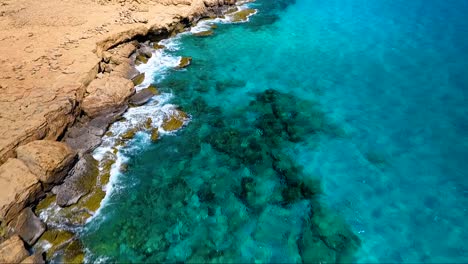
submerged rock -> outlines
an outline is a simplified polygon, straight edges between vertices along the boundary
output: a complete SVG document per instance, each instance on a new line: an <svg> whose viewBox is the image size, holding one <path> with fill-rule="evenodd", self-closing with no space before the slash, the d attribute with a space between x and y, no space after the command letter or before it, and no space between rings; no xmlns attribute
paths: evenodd
<svg viewBox="0 0 468 264"><path fill-rule="evenodd" d="M178 66L179 69L185 68L189 66L191 63L192 62L192 58L190 57L182 57Z"/></svg>
<svg viewBox="0 0 468 264"><path fill-rule="evenodd" d="M32 245L35 243L44 232L46 228L45 224L33 213L30 207L27 207L9 224L11 231L17 233L27 244Z"/></svg>
<svg viewBox="0 0 468 264"><path fill-rule="evenodd" d="M158 43L153 43L153 48L157 50L160 49L165 49L166 47L165 46Z"/></svg>
<svg viewBox="0 0 468 264"><path fill-rule="evenodd" d="M204 37L211 36L215 33L214 32L213 30L206 30L208 31L197 32L199 33L195 33L192 35L199 37Z"/></svg>
<svg viewBox="0 0 468 264"><path fill-rule="evenodd" d="M124 140L128 140L133 139L138 131L138 129L137 128L133 128L131 129L130 129L125 132L121 135L121 138Z"/></svg>
<svg viewBox="0 0 468 264"><path fill-rule="evenodd" d="M53 230L48 230L43 234L38 243L39 245L42 244L47 243L51 245L49 249L47 250L46 257L47 259L51 259L57 251L64 247L67 243L70 243L73 239L75 235L71 232L70 231L55 229L51 229Z"/></svg>
<svg viewBox="0 0 468 264"><path fill-rule="evenodd" d="M239 11L233 14L233 22L243 22L248 20L249 16L250 16L256 13L256 10L254 9L245 9L240 11Z"/></svg>
<svg viewBox="0 0 468 264"><path fill-rule="evenodd" d="M135 63L136 65L145 64L148 62L148 58L145 56L141 54L139 56L138 54L135 60Z"/></svg>
<svg viewBox="0 0 468 264"><path fill-rule="evenodd" d="M105 197L106 193L101 187L98 187L94 189L94 190L91 194L85 197L82 202L80 200L80 205L86 208L92 212L93 212L97 211L100 207L102 201Z"/></svg>
<svg viewBox="0 0 468 264"><path fill-rule="evenodd" d="M145 89L149 90L152 94L153 92L153 95L159 95L160 93L158 89L155 85L151 84L153 85L149 85L148 88Z"/></svg>
<svg viewBox="0 0 468 264"><path fill-rule="evenodd" d="M165 131L174 131L180 129L184 124L184 123L188 118L187 114L185 112L178 110L172 112L170 116L166 117L163 122L162 127Z"/></svg>
<svg viewBox="0 0 468 264"><path fill-rule="evenodd" d="M151 140L152 142L156 142L159 138L159 133L158 128L153 128L151 131Z"/></svg>
<svg viewBox="0 0 468 264"><path fill-rule="evenodd" d="M139 85L144 81L145 77L145 73L141 73L139 74L135 77L132 80L132 81L134 85L134 86L138 86Z"/></svg>
<svg viewBox="0 0 468 264"><path fill-rule="evenodd" d="M146 121L145 120L145 125L144 125L146 129L151 129L152 127L152 123L153 121L151 117L148 117Z"/></svg>

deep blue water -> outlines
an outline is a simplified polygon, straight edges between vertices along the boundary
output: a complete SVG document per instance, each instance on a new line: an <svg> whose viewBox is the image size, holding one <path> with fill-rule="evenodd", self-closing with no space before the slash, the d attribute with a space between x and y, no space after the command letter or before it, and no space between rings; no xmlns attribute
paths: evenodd
<svg viewBox="0 0 468 264"><path fill-rule="evenodd" d="M98 217L91 221L83 235L83 241L94 257L105 256L116 261L261 262L340 261L383 262L467 262L468 146L468 38L468 1L338 0L321 1L315 0L259 0L249 6L259 11L245 24L220 24L212 37L202 38L186 34L177 39L178 48L165 53L169 56L192 56L193 64L186 70L170 70L165 78L155 77L154 82L162 91L173 95L171 102L190 115L192 121L174 135L164 136L154 145L138 137L123 153L128 156L128 171L118 176L118 191L113 192Z"/></svg>

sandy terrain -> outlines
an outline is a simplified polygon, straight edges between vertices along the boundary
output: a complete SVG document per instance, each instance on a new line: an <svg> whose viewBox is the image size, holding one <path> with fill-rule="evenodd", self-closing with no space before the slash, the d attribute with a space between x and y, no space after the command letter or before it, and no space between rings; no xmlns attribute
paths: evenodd
<svg viewBox="0 0 468 264"><path fill-rule="evenodd" d="M0 0L0 165L13 155L15 147L36 139L49 139L56 140L73 120L80 109L77 105L83 97L86 85L95 77L102 50L124 40L136 32L144 32L151 28L155 28L172 23L175 17L187 17L206 7L205 1L197 0L135 0ZM96 43L102 43L97 49Z"/></svg>

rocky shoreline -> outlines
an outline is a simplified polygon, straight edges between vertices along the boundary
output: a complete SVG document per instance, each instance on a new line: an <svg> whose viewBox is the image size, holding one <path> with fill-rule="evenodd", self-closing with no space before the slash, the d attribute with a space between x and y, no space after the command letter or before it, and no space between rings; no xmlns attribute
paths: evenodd
<svg viewBox="0 0 468 264"><path fill-rule="evenodd" d="M231 5L235 4L234 0L209 1L198 1L187 15L174 17L170 23L163 26L155 25L136 26L130 29L107 37L97 43L95 52L99 59L80 80L79 84L71 89L76 95L48 113L46 122L25 134L18 140L0 150L0 186L5 186L0 195L0 262L11 263L43 263L45 255L48 261L53 253L59 249L67 249L72 253L66 260L72 262L82 262L84 256L79 244L70 232L56 232L54 228L37 217L54 200L58 206L69 208L80 202L84 203L79 211L69 210L74 217L69 221L81 226L98 207L105 193L94 190L97 184L105 184L109 179L103 178L102 171L109 171L113 160L99 164L90 154L101 142L101 138L106 132L109 125L118 120L130 105L142 105L158 91L153 87L149 87L136 93L135 88L144 78L144 74L138 72L134 67L134 63L144 63L151 55L150 47L141 43L148 40L152 48L158 48L158 40L165 38L183 31L201 18L219 16ZM180 125L185 117L182 113L168 119L167 127ZM51 241L47 252L41 252L36 244L41 240ZM152 131L152 138L157 139L157 131ZM190 64L183 61L180 66L184 67Z"/></svg>

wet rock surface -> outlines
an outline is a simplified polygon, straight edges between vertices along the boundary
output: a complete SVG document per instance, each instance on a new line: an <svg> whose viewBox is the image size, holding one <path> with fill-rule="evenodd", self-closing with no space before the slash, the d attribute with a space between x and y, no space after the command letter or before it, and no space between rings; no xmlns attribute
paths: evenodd
<svg viewBox="0 0 468 264"><path fill-rule="evenodd" d="M69 175L63 184L54 188L53 191L57 196L57 204L62 207L69 206L78 202L81 197L89 193L94 188L93 183L99 172L97 168L97 162L90 154L84 154L79 160L69 173Z"/></svg>
<svg viewBox="0 0 468 264"><path fill-rule="evenodd" d="M129 101L130 105L136 106L140 106L143 105L149 101L155 94L151 89L146 88L139 91L134 95L131 97Z"/></svg>

